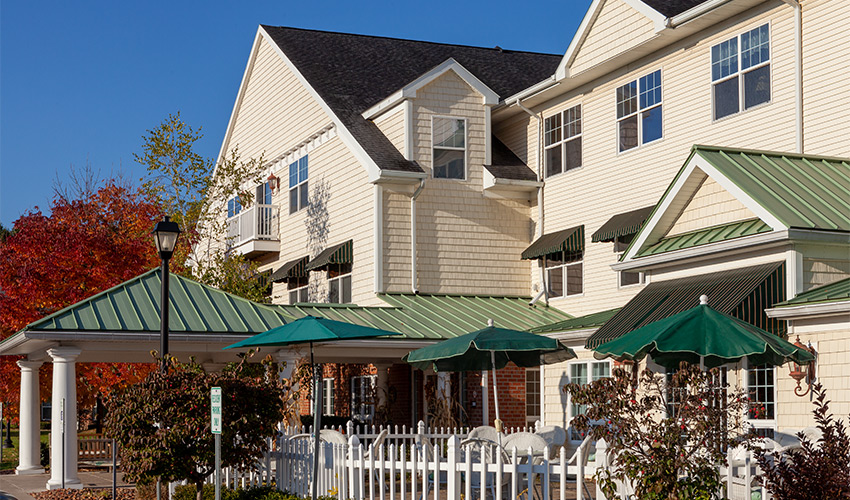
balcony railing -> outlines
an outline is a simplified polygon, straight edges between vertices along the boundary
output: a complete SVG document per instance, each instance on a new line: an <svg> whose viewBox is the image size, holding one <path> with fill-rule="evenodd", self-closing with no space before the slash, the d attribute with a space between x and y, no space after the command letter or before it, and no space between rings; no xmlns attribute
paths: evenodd
<svg viewBox="0 0 850 500"><path fill-rule="evenodd" d="M277 206L260 204L243 210L237 215L227 220L227 239L229 248L234 248L244 243L254 240L261 240L274 241L278 240L278 222L279 210Z"/></svg>

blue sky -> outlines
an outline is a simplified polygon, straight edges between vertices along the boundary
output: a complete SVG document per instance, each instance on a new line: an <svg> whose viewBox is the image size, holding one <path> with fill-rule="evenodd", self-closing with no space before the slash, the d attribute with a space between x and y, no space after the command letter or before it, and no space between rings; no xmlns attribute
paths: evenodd
<svg viewBox="0 0 850 500"><path fill-rule="evenodd" d="M203 129L205 136L199 143L199 153L211 157L218 153L258 24L267 24L395 37L563 54L591 0L563 0L555 2L460 1L402 2L376 1L201 1L96 2L84 0L74 1L0 1L0 222L7 227L34 206L47 208L56 178L66 184L70 167L83 168L88 161L102 178L118 174L136 182L145 172L132 158L140 151L141 136L171 113L180 111L186 123Z"/></svg>

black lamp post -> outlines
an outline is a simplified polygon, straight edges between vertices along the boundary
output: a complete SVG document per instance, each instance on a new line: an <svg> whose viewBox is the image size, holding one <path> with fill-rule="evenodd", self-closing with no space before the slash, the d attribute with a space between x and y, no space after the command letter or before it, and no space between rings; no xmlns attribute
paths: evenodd
<svg viewBox="0 0 850 500"><path fill-rule="evenodd" d="M169 294L169 267L168 263L173 254L177 239L181 231L177 223L171 221L169 216L165 216L163 221L157 223L152 233L154 236L156 246L162 261L161 268L161 343L162 371L167 373L168 338Z"/></svg>

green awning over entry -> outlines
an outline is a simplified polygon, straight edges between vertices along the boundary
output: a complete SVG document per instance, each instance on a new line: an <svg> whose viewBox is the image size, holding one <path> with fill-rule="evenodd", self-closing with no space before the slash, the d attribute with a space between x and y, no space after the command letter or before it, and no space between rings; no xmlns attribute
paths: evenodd
<svg viewBox="0 0 850 500"><path fill-rule="evenodd" d="M651 206L624 213L615 215L599 228L591 237L591 242L608 242L612 241L616 238L637 233L645 221L652 212L655 206Z"/></svg>
<svg viewBox="0 0 850 500"><path fill-rule="evenodd" d="M349 240L345 242L325 249L305 266L307 271L319 270L323 269L332 264L349 264L353 263L353 241Z"/></svg>
<svg viewBox="0 0 850 500"><path fill-rule="evenodd" d="M736 317L775 334L784 332L784 321L780 322L766 317L764 310L784 300L785 292L784 262L775 262L749 267L650 283L608 321L588 338L585 347L592 349L648 324L687 310L699 303L699 297L704 294L708 296L708 302L714 310Z"/></svg>
<svg viewBox="0 0 850 500"><path fill-rule="evenodd" d="M584 250L584 225L571 228L543 235L531 244L521 255L521 259L538 259L550 254L562 251L573 252L579 252Z"/></svg>
<svg viewBox="0 0 850 500"><path fill-rule="evenodd" d="M305 268L309 261L309 257L306 256L301 258L290 261L286 263L280 268L270 275L269 281L274 282L286 282L291 278L306 277L307 273Z"/></svg>

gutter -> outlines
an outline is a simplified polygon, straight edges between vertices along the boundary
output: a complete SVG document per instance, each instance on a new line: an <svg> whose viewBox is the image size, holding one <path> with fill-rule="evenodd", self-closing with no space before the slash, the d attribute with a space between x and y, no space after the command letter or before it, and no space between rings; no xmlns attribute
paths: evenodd
<svg viewBox="0 0 850 500"><path fill-rule="evenodd" d="M766 315L771 318L784 319L807 319L815 317L831 316L836 315L847 315L850 311L850 300L838 301L799 305L795 306L783 306L765 309Z"/></svg>
<svg viewBox="0 0 850 500"><path fill-rule="evenodd" d="M668 17L665 24L667 28L675 28L707 13L733 1L734 0L709 0L698 5L680 14L673 17Z"/></svg>
<svg viewBox="0 0 850 500"><path fill-rule="evenodd" d="M411 198L411 238L411 289L414 294L419 294L418 283L416 239L416 201L423 190L425 185L425 180L424 178L420 180L419 185L412 195Z"/></svg>
<svg viewBox="0 0 850 500"><path fill-rule="evenodd" d="M538 121L537 146L537 182L541 184L537 192L538 214L538 225L537 238L541 237L544 233L544 189L543 172L542 174L543 164L542 158L543 152L543 119L541 115L535 113L521 103L521 98L517 98L514 103L521 109ZM545 303L548 306L549 301L548 290L545 279L545 265L540 268L540 280L544 297ZM539 294L532 303L533 304L539 298ZM545 81L540 83L547 83Z"/></svg>

